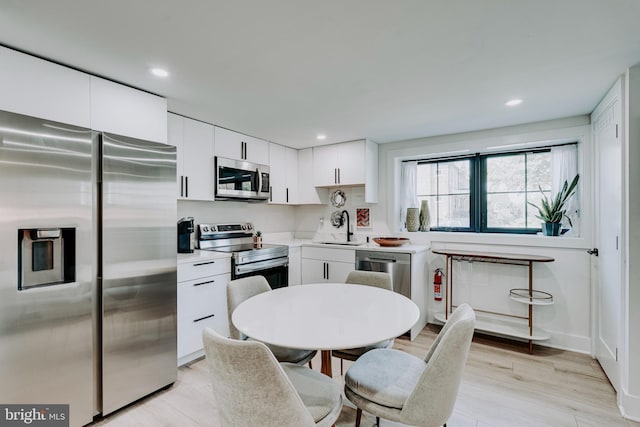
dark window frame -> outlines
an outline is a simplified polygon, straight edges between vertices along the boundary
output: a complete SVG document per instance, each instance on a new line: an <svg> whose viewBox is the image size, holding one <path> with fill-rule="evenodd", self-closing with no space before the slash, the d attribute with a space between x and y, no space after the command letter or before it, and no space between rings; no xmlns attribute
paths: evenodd
<svg viewBox="0 0 640 427"><path fill-rule="evenodd" d="M488 233L511 234L536 234L541 232L541 227L533 228L487 227L487 184L486 175L487 171L486 160L490 158L522 154L550 152L552 147L564 145L577 145L578 141L569 143L552 145L540 147L533 147L525 149L490 153L478 153L467 155L419 160L418 165L423 164L444 163L463 160L469 160L470 191L469 222L469 227L430 227L430 231ZM525 193L531 192L526 187L526 177L528 173L528 167L525 167Z"/></svg>

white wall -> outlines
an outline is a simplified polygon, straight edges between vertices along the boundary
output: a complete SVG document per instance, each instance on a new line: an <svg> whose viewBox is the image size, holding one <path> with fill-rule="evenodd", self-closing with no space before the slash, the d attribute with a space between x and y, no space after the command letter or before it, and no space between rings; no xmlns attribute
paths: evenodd
<svg viewBox="0 0 640 427"><path fill-rule="evenodd" d="M539 344L591 353L591 258L585 251L592 246L591 149L591 129L588 115L570 118L518 126L386 144L380 145L381 173L381 203L386 205L386 223L391 230L398 230L397 235L408 237L414 242L428 243L434 248L451 248L512 253L543 254L555 258L554 263L534 265L534 288L554 294L554 305L534 308L534 325L548 331L552 338ZM400 232L400 212L395 207L399 205L400 185L398 178L401 159L435 157L448 153L465 153L488 152L538 145L549 141L578 141L582 200L581 237L557 237L492 234L435 232L419 233ZM469 302L477 307L512 314L526 314L525 307L508 299L508 289L529 287L526 267L494 265L483 263L456 263L454 273L456 284L462 286ZM432 267L444 267L444 256L431 255Z"/></svg>
<svg viewBox="0 0 640 427"><path fill-rule="evenodd" d="M621 383L622 389L621 406L625 415L636 420L640 420L640 359L640 265L637 261L640 251L640 194L638 190L640 186L640 169L637 164L640 157L640 64L628 69L626 76L626 95L625 117L626 123L625 130L628 134L625 136L627 159L628 180L627 191L628 210L627 215L628 243L627 258L625 262L628 269L623 311L626 315L623 319L622 333L624 349L621 370Z"/></svg>
<svg viewBox="0 0 640 427"><path fill-rule="evenodd" d="M363 186L358 187L337 187L329 189L329 197L334 191L339 189L345 193L346 199L345 205L340 208L336 208L328 201L323 205L297 206L296 234L303 236L314 237L320 240L346 240L346 226L338 228L331 225L331 214L337 211L347 210L350 216L351 229L354 233L353 240L365 241L367 236L371 237L390 234L386 222L385 206L379 203L375 204L365 203L365 191ZM355 228L355 222L356 208L369 207L371 228Z"/></svg>
<svg viewBox="0 0 640 427"><path fill-rule="evenodd" d="M545 329L551 333L551 339L539 344L591 353L591 259L585 250L592 247L592 212L591 131L588 115L563 119L496 129L397 142L379 145L379 203L372 205L372 230L356 230L358 240L364 240L365 236L392 235L408 237L415 243L423 243L442 248L448 247L512 253L544 254L556 258L554 263L534 267L534 287L552 293L555 301L554 306L538 307L534 312L534 325ZM407 158L422 158L467 150L468 153L487 152L500 149L488 147L518 148L558 140L580 142L579 170L581 174L582 198L581 237L557 237L467 233L423 232L400 232L398 202L400 191L398 178L400 161ZM458 263L454 272L457 278L468 278L459 283L472 298L471 303L483 307L520 315L524 308L508 299L508 289L515 287L527 287L527 273L524 267ZM329 225L330 215L335 209L330 205L298 207L296 232L334 232L344 233L344 229L337 230ZM368 206L360 202L362 189L345 189L348 212L355 212L355 206ZM444 257L431 254L430 259L431 269L444 266ZM435 310L442 310L433 300L431 287L429 283L430 319ZM471 286L472 275L474 284L483 290L477 293ZM320 217L324 217L324 225L319 227Z"/></svg>
<svg viewBox="0 0 640 427"><path fill-rule="evenodd" d="M278 205L270 205L266 203L223 201L194 201L178 200L178 219L188 216L195 217L195 224L206 223L252 222L256 229L266 233L291 232L296 220L296 215L294 206Z"/></svg>

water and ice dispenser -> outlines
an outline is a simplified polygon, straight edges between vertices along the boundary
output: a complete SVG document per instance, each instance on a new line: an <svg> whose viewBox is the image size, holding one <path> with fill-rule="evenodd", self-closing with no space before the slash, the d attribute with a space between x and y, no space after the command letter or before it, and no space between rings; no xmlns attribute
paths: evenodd
<svg viewBox="0 0 640 427"><path fill-rule="evenodd" d="M66 283L75 281L75 228L41 228L37 229L18 229L18 262L19 268L18 289L23 290L35 287Z"/></svg>

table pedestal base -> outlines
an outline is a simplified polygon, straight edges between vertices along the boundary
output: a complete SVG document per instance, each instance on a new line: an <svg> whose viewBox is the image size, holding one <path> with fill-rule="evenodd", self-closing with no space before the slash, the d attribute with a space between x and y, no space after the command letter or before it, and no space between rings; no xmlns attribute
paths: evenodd
<svg viewBox="0 0 640 427"><path fill-rule="evenodd" d="M331 350L322 350L321 353L321 373L326 375L330 377L332 377L332 361Z"/></svg>

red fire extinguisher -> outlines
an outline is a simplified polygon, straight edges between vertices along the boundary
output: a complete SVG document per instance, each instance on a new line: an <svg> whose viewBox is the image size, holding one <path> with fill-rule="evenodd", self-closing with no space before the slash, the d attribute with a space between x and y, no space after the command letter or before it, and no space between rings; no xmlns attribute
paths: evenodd
<svg viewBox="0 0 640 427"><path fill-rule="evenodd" d="M441 301L442 299L442 291L441 293L442 279L444 275L444 274L441 269L439 269L439 268L435 270L434 277L434 300L437 301Z"/></svg>

